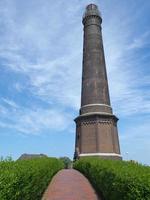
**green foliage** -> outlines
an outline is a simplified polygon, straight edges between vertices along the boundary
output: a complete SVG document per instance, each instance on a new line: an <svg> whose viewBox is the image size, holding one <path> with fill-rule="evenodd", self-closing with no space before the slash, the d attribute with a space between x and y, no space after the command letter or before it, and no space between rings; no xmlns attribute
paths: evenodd
<svg viewBox="0 0 150 200"><path fill-rule="evenodd" d="M65 169L71 168L72 162L70 158L66 157L60 157L60 160L64 163Z"/></svg>
<svg viewBox="0 0 150 200"><path fill-rule="evenodd" d="M10 200L8 199L15 200L40 200L42 196L43 193L47 187L50 181L57 171L58 171L64 167L63 163L59 160L54 158L37 158L35 159L23 160L11 161L7 161L5 160L0 162L0 200Z"/></svg>
<svg viewBox="0 0 150 200"><path fill-rule="evenodd" d="M104 160L97 158L84 158L74 163L74 168L78 170L86 176L90 181L95 188L98 193L103 195L106 200L150 200L150 167L140 165L140 164L122 161L108 160Z"/></svg>

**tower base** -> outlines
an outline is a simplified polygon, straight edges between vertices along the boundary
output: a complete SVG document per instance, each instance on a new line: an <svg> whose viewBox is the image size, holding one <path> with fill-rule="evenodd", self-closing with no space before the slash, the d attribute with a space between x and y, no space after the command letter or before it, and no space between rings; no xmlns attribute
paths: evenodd
<svg viewBox="0 0 150 200"><path fill-rule="evenodd" d="M120 154L119 139L118 140L117 123L118 119L115 115L107 113L89 113L81 115L75 119L76 125L76 145L74 158L76 159L89 156L100 157L104 159L122 160L122 158Z"/></svg>

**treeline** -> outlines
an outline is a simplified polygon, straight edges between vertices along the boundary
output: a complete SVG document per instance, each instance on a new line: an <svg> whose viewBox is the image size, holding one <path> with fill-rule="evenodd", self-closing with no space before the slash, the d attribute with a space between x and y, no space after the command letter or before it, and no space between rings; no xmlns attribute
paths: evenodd
<svg viewBox="0 0 150 200"><path fill-rule="evenodd" d="M86 176L99 194L102 195L105 200L150 200L150 167L141 165L140 164L122 161L104 160L97 158L84 158L74 163L74 168L78 170Z"/></svg>

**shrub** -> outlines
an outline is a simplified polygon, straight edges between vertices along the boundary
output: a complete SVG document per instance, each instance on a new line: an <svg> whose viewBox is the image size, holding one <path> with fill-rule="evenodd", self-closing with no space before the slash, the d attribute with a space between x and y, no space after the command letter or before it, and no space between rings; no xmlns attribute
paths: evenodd
<svg viewBox="0 0 150 200"><path fill-rule="evenodd" d="M58 171L63 168L63 164L60 160L53 158L39 158L35 159L26 160L10 161L1 161L0 164L0 200L9 200L7 199L16 200L35 200L41 199L43 193L47 187L50 181L54 175Z"/></svg>
<svg viewBox="0 0 150 200"><path fill-rule="evenodd" d="M97 158L83 158L78 161L74 164L74 168L78 170L86 176L92 184L96 190L100 195L102 192L102 196L107 200L150 200L150 167L143 166L139 164L135 163L128 162L122 161L108 160L104 160Z"/></svg>
<svg viewBox="0 0 150 200"><path fill-rule="evenodd" d="M65 169L67 169L71 168L72 162L70 158L68 157L60 157L60 160L63 161Z"/></svg>

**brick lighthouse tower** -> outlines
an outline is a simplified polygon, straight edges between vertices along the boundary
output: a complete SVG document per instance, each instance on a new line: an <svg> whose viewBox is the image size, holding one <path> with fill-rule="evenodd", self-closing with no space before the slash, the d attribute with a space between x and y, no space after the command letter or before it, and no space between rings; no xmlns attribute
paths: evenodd
<svg viewBox="0 0 150 200"><path fill-rule="evenodd" d="M82 85L81 104L79 115L75 120L76 124L76 132L75 153L74 158L76 159L85 156L99 156L103 158L112 159L121 159L119 143L117 127L117 123L118 119L113 113L111 108L110 101L107 77L106 67L105 62L103 45L101 28L102 20L100 13L97 6L93 4L89 4L86 8L83 18L84 32L83 57Z"/></svg>

